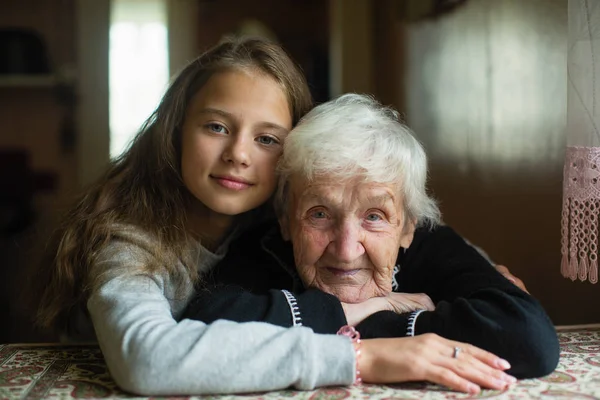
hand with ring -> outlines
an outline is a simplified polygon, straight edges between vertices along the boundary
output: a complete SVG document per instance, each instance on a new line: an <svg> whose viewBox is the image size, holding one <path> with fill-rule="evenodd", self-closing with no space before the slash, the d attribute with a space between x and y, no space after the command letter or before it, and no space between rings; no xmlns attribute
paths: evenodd
<svg viewBox="0 0 600 400"><path fill-rule="evenodd" d="M428 381L442 385L454 390L475 394L479 393L482 388L502 390L517 380L503 371L510 368L509 363L491 353L472 345L446 339L432 333L412 337L379 339L368 339L362 341L361 354L359 361L359 367L364 382L371 383L383 383L413 381Z"/></svg>

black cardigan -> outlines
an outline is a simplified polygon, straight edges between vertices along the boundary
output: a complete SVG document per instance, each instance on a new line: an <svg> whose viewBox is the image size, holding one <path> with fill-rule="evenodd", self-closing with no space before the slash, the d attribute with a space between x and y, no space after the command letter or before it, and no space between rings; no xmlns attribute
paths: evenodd
<svg viewBox="0 0 600 400"><path fill-rule="evenodd" d="M512 367L508 372L518 378L528 378L546 375L555 369L559 356L559 343L553 325L538 301L508 281L471 246L449 227L441 226L431 230L421 228L417 229L410 247L399 252L395 292L427 293L436 306L435 310L423 312L419 315L415 327L415 335L431 332L449 339L470 343L509 361ZM227 319L239 322L262 321L286 327L294 325L290 304L281 289L292 291L297 303L297 310L304 326L311 327L316 333L334 333L347 322L339 299L316 289L305 290L294 268L292 248L289 242L284 242L276 226L268 224L245 233L232 243L228 255L203 282L182 318L196 319L209 323L218 319ZM357 326L362 338L406 337L409 314L399 314L389 311L381 311L370 316Z"/></svg>

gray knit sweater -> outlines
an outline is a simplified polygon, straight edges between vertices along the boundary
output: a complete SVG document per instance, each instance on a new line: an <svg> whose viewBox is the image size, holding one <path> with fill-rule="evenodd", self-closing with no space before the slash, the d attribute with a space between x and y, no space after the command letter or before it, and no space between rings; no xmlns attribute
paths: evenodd
<svg viewBox="0 0 600 400"><path fill-rule="evenodd" d="M93 268L109 271L111 278L92 293L87 304L96 337L114 380L124 390L143 395L162 395L252 392L282 389L290 386L299 389L310 389L321 386L352 384L355 372L355 357L352 345L347 338L334 335L320 335L305 327L284 328L260 322L242 323L220 320L208 325L199 321L179 319L193 292L193 285L188 281L183 296L175 293L175 284L167 274L142 274L134 272L137 266L148 260L149 254L144 248L153 244L143 233L130 229L104 249L99 255ZM213 254L198 244L199 269L201 273L213 267L224 255L223 248ZM185 269L180 265L182 275Z"/></svg>

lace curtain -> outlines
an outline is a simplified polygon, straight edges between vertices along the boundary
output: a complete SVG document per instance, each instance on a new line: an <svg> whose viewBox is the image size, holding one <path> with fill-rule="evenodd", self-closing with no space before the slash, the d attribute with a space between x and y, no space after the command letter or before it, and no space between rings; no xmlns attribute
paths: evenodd
<svg viewBox="0 0 600 400"><path fill-rule="evenodd" d="M562 251L561 271L564 276L574 280L578 279L594 283L598 282L598 217L600 213L600 0L568 0L568 78L567 143L563 182L563 196L561 232L562 236Z"/></svg>

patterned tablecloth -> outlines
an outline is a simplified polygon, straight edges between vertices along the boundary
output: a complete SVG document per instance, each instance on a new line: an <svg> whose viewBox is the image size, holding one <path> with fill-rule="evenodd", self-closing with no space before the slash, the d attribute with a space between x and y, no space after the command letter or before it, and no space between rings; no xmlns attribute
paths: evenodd
<svg viewBox="0 0 600 400"><path fill-rule="evenodd" d="M79 398L137 398L119 390L109 375L99 348L91 345L79 346L39 345L12 345L0 345L0 399ZM569 399L600 399L600 325L596 327L558 329L562 349L560 364L554 373L541 379L523 380L505 391L485 391L474 398L514 399L543 399L555 397ZM392 385L366 385L347 387L324 388L313 391L296 391L290 390L260 394L228 396L173 397L170 399L282 399L381 399L460 399L473 398L467 395L450 391L441 387L424 383L411 383Z"/></svg>

